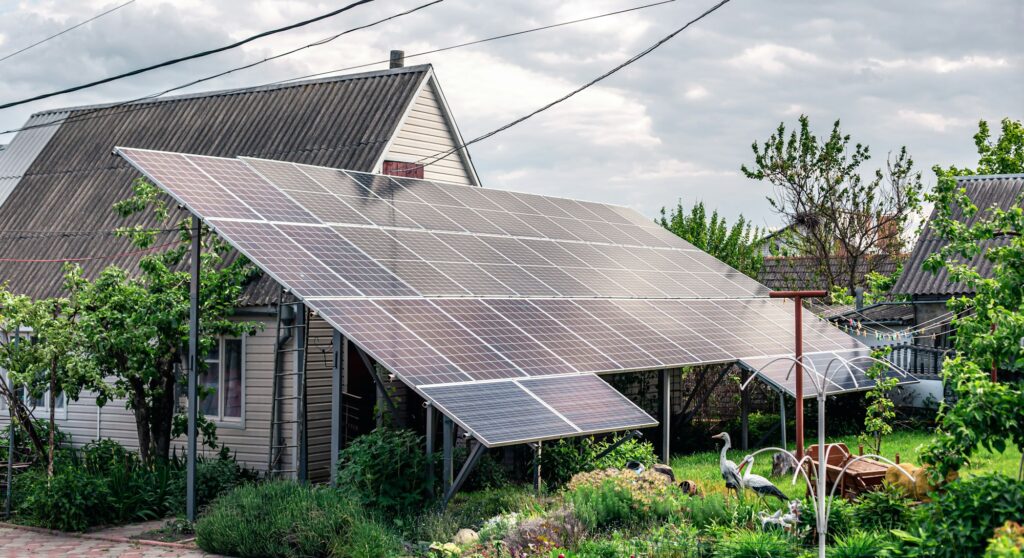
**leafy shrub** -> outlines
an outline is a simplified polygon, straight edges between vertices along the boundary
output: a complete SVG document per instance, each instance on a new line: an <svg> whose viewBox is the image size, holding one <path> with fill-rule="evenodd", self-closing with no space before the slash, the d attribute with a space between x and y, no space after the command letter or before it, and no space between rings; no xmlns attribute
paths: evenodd
<svg viewBox="0 0 1024 558"><path fill-rule="evenodd" d="M694 558L700 555L697 543L697 530L690 526L668 524L647 532L639 533L627 533L613 532L609 538L594 539L580 542L574 551L566 552L567 558L617 558L631 556L640 556L656 558ZM558 556L553 551L551 556Z"/></svg>
<svg viewBox="0 0 1024 558"><path fill-rule="evenodd" d="M614 469L576 474L568 484L566 499L572 504L577 516L587 528L596 529L614 526L639 525L658 519L668 518L677 513L680 492L664 475L649 470L640 475L633 472Z"/></svg>
<svg viewBox="0 0 1024 558"><path fill-rule="evenodd" d="M881 489L864 493L857 498L854 513L858 523L862 528L878 530L903 529L907 526L912 502L904 493L899 486L885 484Z"/></svg>
<svg viewBox="0 0 1024 558"><path fill-rule="evenodd" d="M924 506L924 518L913 533L898 531L897 535L902 539L902 553L908 556L923 556L939 558L982 555L995 530L1007 521L1015 521L1024 516L1024 483L1000 474L987 474L954 481L946 486L946 491L935 498L933 502Z"/></svg>
<svg viewBox="0 0 1024 558"><path fill-rule="evenodd" d="M14 444L16 461L30 461L38 457L27 433L18 422L14 422ZM8 458L7 451L11 427L11 423L0 430L0 461L6 462ZM31 422L42 441L47 442L49 435L49 421L41 419L37 419ZM59 448L66 447L71 437L57 427L55 431L55 446Z"/></svg>
<svg viewBox="0 0 1024 558"><path fill-rule="evenodd" d="M232 458L225 455L220 455L213 458L198 457L196 465L196 503L197 509L201 510L212 502L218 497L242 484L255 482L258 478L257 472L241 466ZM186 505L185 500L187 482L184 463L175 462L174 473L171 485L171 493L175 499L171 509L176 513L183 513Z"/></svg>
<svg viewBox="0 0 1024 558"><path fill-rule="evenodd" d="M481 542L486 542L503 539L525 519L521 514L514 512L494 516L484 522L479 531L479 537Z"/></svg>
<svg viewBox="0 0 1024 558"><path fill-rule="evenodd" d="M838 497L830 500L831 506L829 513L828 532L829 539L834 539L854 532L858 523L856 506L843 498ZM813 522L813 510L808 510L809 515L809 520Z"/></svg>
<svg viewBox="0 0 1024 558"><path fill-rule="evenodd" d="M799 554L799 548L794 539L785 533L775 530L764 531L736 530L726 535L719 541L714 553L714 558L796 558Z"/></svg>
<svg viewBox="0 0 1024 558"><path fill-rule="evenodd" d="M721 494L710 494L705 497L683 497L680 501L680 513L691 524L702 530L712 525L729 526L745 525L753 522L757 514L752 500L742 503L727 503L725 496Z"/></svg>
<svg viewBox="0 0 1024 558"><path fill-rule="evenodd" d="M38 469L27 471L17 476L14 488L19 500L16 512L18 521L35 526L64 531L84 531L90 527L103 523L110 500L110 493L104 480L89 474L78 468L65 467L57 470L52 478L47 478L45 471Z"/></svg>
<svg viewBox="0 0 1024 558"><path fill-rule="evenodd" d="M557 548L567 548L575 546L581 539L585 530L581 521L575 516L573 512L566 509L559 509L545 516L527 519L519 523L505 538L505 546L514 556L525 555L536 555Z"/></svg>
<svg viewBox="0 0 1024 558"><path fill-rule="evenodd" d="M884 534L872 532L855 531L847 535L837 536L833 545L828 548L827 555L831 558L874 558L885 555L894 547L889 537Z"/></svg>
<svg viewBox="0 0 1024 558"><path fill-rule="evenodd" d="M991 539L985 553L984 558L1019 558L1024 557L1024 527L1017 523L1012 521L1007 521L1004 525L995 532L995 536Z"/></svg>
<svg viewBox="0 0 1024 558"><path fill-rule="evenodd" d="M364 505L392 515L419 510L427 499L425 472L427 459L423 451L423 438L408 430L387 428L379 428L370 433L360 436L339 453L338 474L338 485L352 488Z"/></svg>
<svg viewBox="0 0 1024 558"><path fill-rule="evenodd" d="M471 474L466 480L461 490L466 491L475 491L483 489L493 489L505 486L510 482L509 471L496 459L492 453L488 452L483 454L479 459ZM468 452L463 446L454 450L453 455L455 471L459 470L468 456ZM434 486L440 486L436 481Z"/></svg>
<svg viewBox="0 0 1024 558"><path fill-rule="evenodd" d="M619 437L598 440L592 437L562 439L544 447L541 458L541 468L546 482L553 487L560 487L570 480L577 473L608 468L623 468L628 461L637 461L648 467L657 461L653 446L650 442L631 439L624 442L598 461L597 456L617 441Z"/></svg>
<svg viewBox="0 0 1024 558"><path fill-rule="evenodd" d="M206 552L242 557L284 558L335 555L339 556L386 557L396 554L395 539L367 516L355 497L327 487L308 487L287 480L239 487L215 500L196 524L197 544Z"/></svg>
<svg viewBox="0 0 1024 558"><path fill-rule="evenodd" d="M130 451L115 440L107 439L102 439L88 443L80 449L79 457L82 465L88 470L96 474L105 474L116 468L131 467L137 466L139 462L138 454Z"/></svg>

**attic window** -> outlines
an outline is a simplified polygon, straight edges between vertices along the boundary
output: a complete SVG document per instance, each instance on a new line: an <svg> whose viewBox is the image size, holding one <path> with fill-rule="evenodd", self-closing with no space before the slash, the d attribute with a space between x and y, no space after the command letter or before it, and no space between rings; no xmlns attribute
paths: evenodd
<svg viewBox="0 0 1024 558"><path fill-rule="evenodd" d="M382 171L383 175L420 179L424 179L424 166L416 163L401 162L395 161L384 161Z"/></svg>

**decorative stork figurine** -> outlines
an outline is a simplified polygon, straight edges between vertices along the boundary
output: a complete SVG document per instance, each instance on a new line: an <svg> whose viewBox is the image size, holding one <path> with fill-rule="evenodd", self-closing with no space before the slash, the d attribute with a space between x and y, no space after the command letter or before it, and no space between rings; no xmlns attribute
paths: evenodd
<svg viewBox="0 0 1024 558"><path fill-rule="evenodd" d="M758 494L763 498L769 496L774 496L784 503L787 502L786 495L770 481L762 476L750 473L754 465L754 457L748 454L741 462L739 466L739 471L744 471L741 480L743 488L749 488Z"/></svg>
<svg viewBox="0 0 1024 558"><path fill-rule="evenodd" d="M728 433L723 432L711 437L723 441L723 445L720 455L720 470L727 489L735 491L738 497L740 496L744 487L740 475L739 469L733 461L727 459L727 453L731 446L731 441Z"/></svg>

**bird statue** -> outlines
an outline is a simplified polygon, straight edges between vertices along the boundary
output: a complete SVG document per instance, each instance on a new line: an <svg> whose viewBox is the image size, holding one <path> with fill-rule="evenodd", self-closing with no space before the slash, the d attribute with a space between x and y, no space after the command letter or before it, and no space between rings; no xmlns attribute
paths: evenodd
<svg viewBox="0 0 1024 558"><path fill-rule="evenodd" d="M728 433L723 432L711 437L723 441L723 445L720 455L720 470L727 489L735 491L739 498L743 489L742 481L739 469L733 461L727 459L727 453L731 446L731 441Z"/></svg>
<svg viewBox="0 0 1024 558"><path fill-rule="evenodd" d="M770 481L762 476L750 473L754 463L754 457L748 454L741 462L739 466L740 471L746 469L743 473L741 480L743 488L752 490L762 497L773 496L786 503L786 495Z"/></svg>

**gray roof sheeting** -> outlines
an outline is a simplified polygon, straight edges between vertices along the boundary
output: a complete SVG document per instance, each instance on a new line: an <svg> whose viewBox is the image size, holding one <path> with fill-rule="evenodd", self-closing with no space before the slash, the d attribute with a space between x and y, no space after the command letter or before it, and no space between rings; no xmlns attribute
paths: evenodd
<svg viewBox="0 0 1024 558"><path fill-rule="evenodd" d="M131 145L152 149L191 152L214 156L250 156L371 172L420 86L430 74L430 66L413 67L269 87L182 96L124 106L95 106L40 113L29 120L70 117L64 123L19 132L10 149L27 133L25 153L16 160L31 162L0 209L0 250L6 259L96 258L82 263L88 277L111 264L132 268L142 258L128 241L109 235L45 234L49 231L110 231L125 225L159 226L151 212L125 220L117 216L111 206L130 195L132 183L140 174L111 153L115 145ZM52 296L62 293L62 263L0 262L0 281L8 281L12 291L38 297ZM265 277L251 286L241 301L247 305L262 305L277 301L277 285ZM157 245L176 241L175 233L164 233ZM5 150L0 161L12 154Z"/></svg>
<svg viewBox="0 0 1024 558"><path fill-rule="evenodd" d="M27 129L17 134L12 140L0 153L0 207L17 185L34 160L50 140L59 127L51 124L66 118L68 112L55 111L33 115L26 124Z"/></svg>
<svg viewBox="0 0 1024 558"><path fill-rule="evenodd" d="M934 274L923 269L922 264L929 255L941 249L946 243L932 230L931 223L935 216L934 210L904 268L903 273L893 288L893 293L925 297L945 297L972 293L964 284L951 283L945 270L941 270ZM1004 210L1017 203L1024 191L1024 175L992 175L959 177L957 182L966 189L966 193L979 210L967 224L971 224L988 215L988 210L994 206ZM972 260L971 264L985 277L992 273L992 262L980 255ZM963 218L959 208L955 208L954 217L958 219Z"/></svg>

